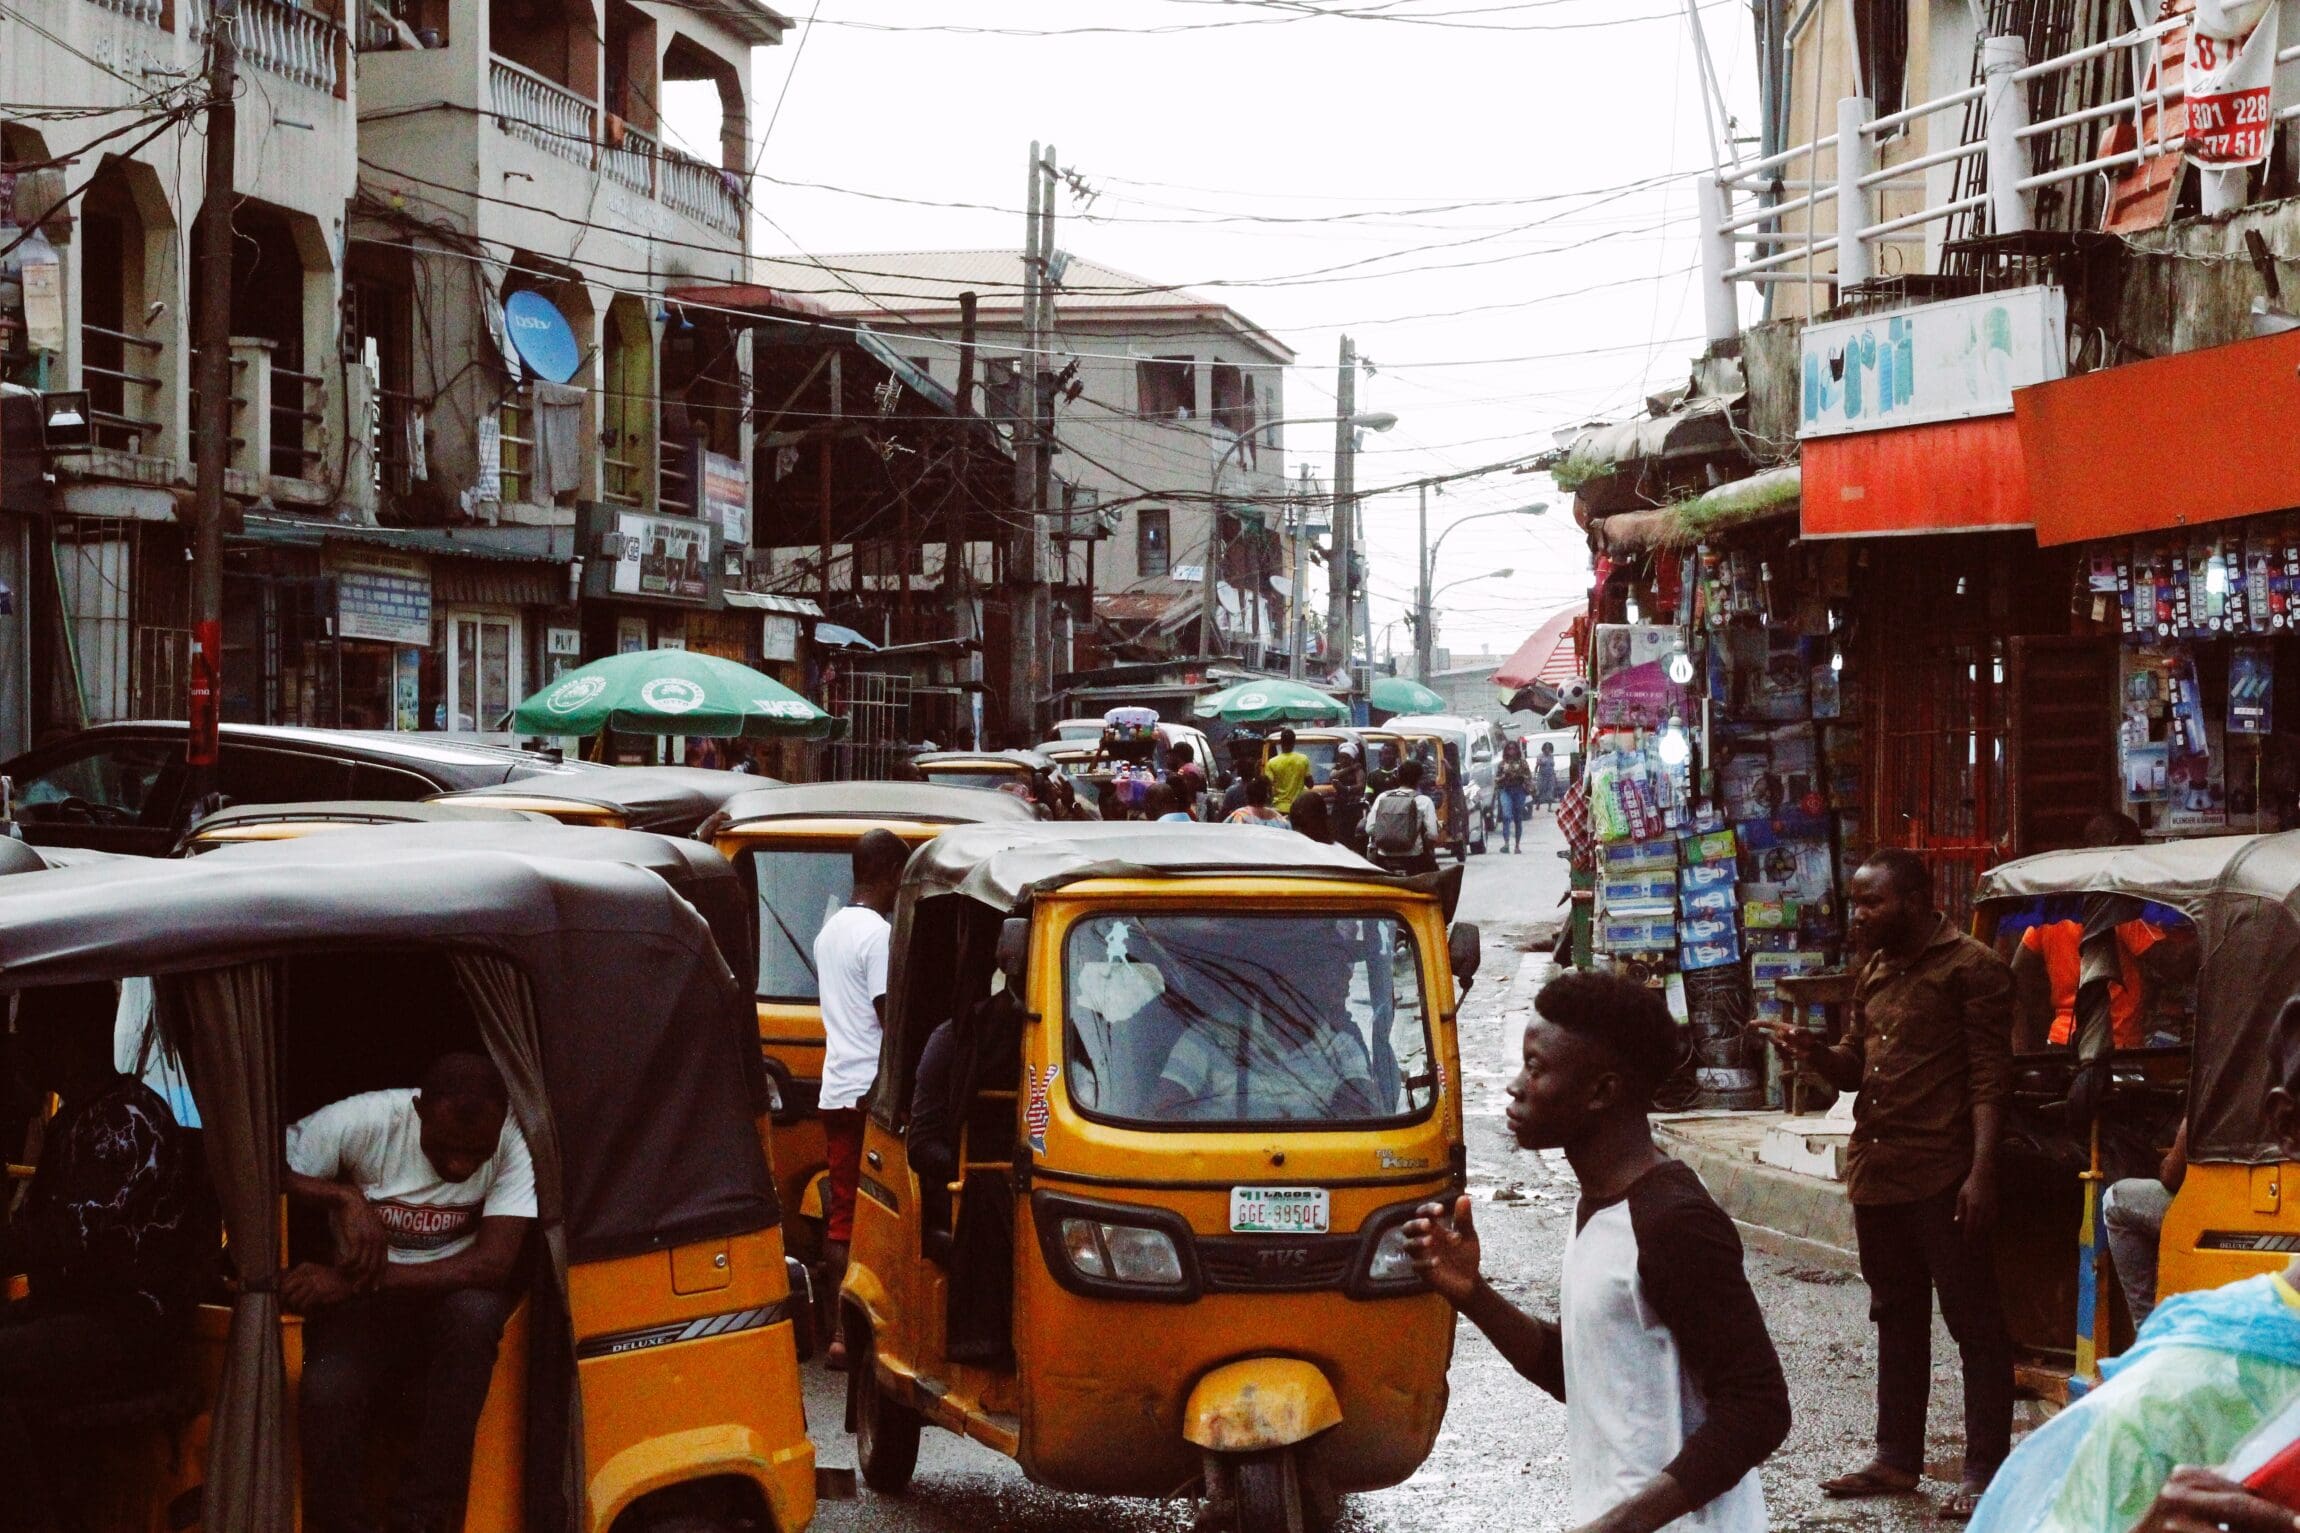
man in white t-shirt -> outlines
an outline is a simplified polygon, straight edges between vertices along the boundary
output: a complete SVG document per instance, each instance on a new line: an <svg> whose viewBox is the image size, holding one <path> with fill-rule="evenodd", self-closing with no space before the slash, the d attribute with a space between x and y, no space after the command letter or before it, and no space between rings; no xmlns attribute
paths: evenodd
<svg viewBox="0 0 2300 1533"><path fill-rule="evenodd" d="M865 1133L862 1105L876 1079L881 1047L891 931L889 921L910 849L902 839L885 830L872 830L858 840L852 853L852 901L829 918L818 932L813 952L826 1045L819 1104L826 1135L829 1185L826 1212L825 1251L830 1289L835 1295L844 1279ZM845 1366L844 1338L836 1328L825 1359L833 1369Z"/></svg>
<svg viewBox="0 0 2300 1533"><path fill-rule="evenodd" d="M364 1494L369 1405L387 1378L402 1363L419 1362L424 1370L422 1425L390 1497L387 1526L393 1532L458 1528L477 1426L486 1399L501 1331L517 1301L515 1284L527 1235L538 1214L534 1174L526 1142L509 1113L506 1087L492 1063L481 1055L457 1052L434 1061L419 1088L368 1092L336 1102L290 1125L285 1140L290 1198L326 1210L335 1241L333 1262L302 1262L285 1274L281 1292L288 1307L306 1316L301 1401L305 1527L313 1533L365 1533L378 1525Z"/></svg>

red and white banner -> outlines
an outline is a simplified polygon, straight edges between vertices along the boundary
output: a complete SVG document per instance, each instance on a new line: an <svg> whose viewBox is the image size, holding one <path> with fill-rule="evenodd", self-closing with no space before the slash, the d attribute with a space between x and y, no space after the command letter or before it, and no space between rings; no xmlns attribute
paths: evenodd
<svg viewBox="0 0 2300 1533"><path fill-rule="evenodd" d="M2273 134L2271 96L2278 41L2277 0L2196 0L2193 36L2187 53L2187 132L2184 147L2188 160L2202 167L2224 169L2255 165L2266 159Z"/></svg>

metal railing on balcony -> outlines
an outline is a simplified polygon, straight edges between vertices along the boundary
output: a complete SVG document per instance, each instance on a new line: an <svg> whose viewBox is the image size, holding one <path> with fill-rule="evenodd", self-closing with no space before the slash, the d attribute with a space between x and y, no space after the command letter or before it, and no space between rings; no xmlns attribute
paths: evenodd
<svg viewBox="0 0 2300 1533"><path fill-rule="evenodd" d="M598 113L595 104L534 72L500 57L490 58L490 110L506 133L580 165L591 166L598 151Z"/></svg>
<svg viewBox="0 0 2300 1533"><path fill-rule="evenodd" d="M603 146L602 163L608 175L625 186L650 195L654 193L656 164L660 151L659 144L653 136L626 124L621 130L621 143Z"/></svg>
<svg viewBox="0 0 2300 1533"><path fill-rule="evenodd" d="M725 172L678 151L664 147L657 162L657 196L664 204L722 232L739 237L743 234L743 211L741 199Z"/></svg>
<svg viewBox="0 0 2300 1533"><path fill-rule="evenodd" d="M1881 117L1866 98L1846 97L1837 103L1836 131L1758 161L1732 166L1700 182L1705 316L1712 341L1737 334L1739 284L1806 284L1843 291L1874 279L1882 246L1924 247L1929 227L1970 238L2026 234L2048 226L2074 231L2098 218L2098 199L2055 196L2084 178L2112 174L2184 151L2183 117L2164 110L2184 100L2185 85L2156 83L2150 65L2160 41L2192 25L2183 14L2031 62L2024 38L2002 34L1982 39L1977 83ZM1879 166L1882 141L1952 113L1962 114L1957 142L1927 151L1912 130L1913 156ZM2206 174L2205 212L2226 212L2243 200L2244 175ZM2275 55L2278 66L2300 60L2298 45ZM2274 113L2277 123L2300 117L2298 104ZM2055 114L2032 122L2032 104ZM1829 229L1821 228L1821 208L1830 208Z"/></svg>
<svg viewBox="0 0 2300 1533"><path fill-rule="evenodd" d="M325 380L317 375L293 371L274 364L271 368L271 474L314 482L327 476L321 444L325 436Z"/></svg>
<svg viewBox="0 0 2300 1533"><path fill-rule="evenodd" d="M238 47L241 63L319 91L335 93L341 83L346 34L334 19L289 0L237 0ZM204 40L211 0L185 0L190 38L196 44Z"/></svg>
<svg viewBox="0 0 2300 1533"><path fill-rule="evenodd" d="M83 321L81 370L91 398L91 426L100 445L133 453L143 453L165 429L164 422L156 418L157 400L164 381L158 372L165 342Z"/></svg>

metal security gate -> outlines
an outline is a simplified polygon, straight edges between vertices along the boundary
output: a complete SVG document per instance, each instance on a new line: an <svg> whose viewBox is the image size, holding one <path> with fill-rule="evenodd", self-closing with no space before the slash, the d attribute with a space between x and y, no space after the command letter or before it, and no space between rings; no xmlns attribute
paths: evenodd
<svg viewBox="0 0 2300 1533"><path fill-rule="evenodd" d="M825 778L833 780L878 780L890 778L912 747L910 724L913 678L909 675L850 670L840 675L831 689L829 705L833 713L848 720L848 733L827 747Z"/></svg>

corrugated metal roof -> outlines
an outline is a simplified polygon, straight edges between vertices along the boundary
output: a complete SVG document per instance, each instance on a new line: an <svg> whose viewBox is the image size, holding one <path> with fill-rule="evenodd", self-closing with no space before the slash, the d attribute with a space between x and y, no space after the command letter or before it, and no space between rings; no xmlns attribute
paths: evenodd
<svg viewBox="0 0 2300 1533"><path fill-rule="evenodd" d="M956 316L960 292L975 291L983 316L1018 316L1025 275L1023 251L985 250L878 252L791 257L755 257L752 264L754 278L781 293L801 296L838 315L898 315L925 321ZM1071 256L1061 276L1057 312L1073 319L1104 316L1136 318L1211 316L1226 323L1284 361L1296 354L1267 331L1225 303L1179 286L1157 283L1083 257Z"/></svg>

